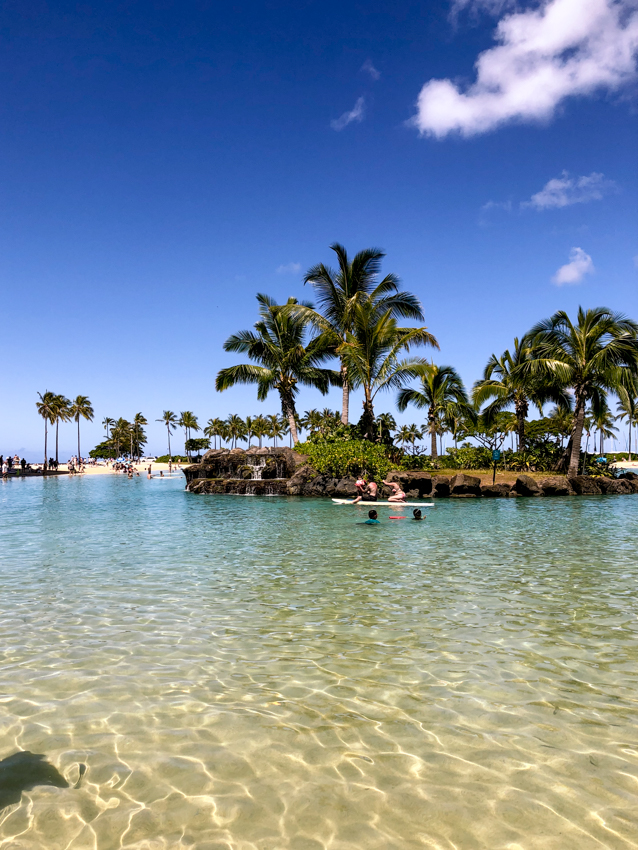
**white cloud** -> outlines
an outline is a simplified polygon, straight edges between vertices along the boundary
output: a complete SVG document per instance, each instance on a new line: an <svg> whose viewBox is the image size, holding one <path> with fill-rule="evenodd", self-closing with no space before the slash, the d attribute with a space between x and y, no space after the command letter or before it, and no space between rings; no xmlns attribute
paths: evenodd
<svg viewBox="0 0 638 850"><path fill-rule="evenodd" d="M522 207L533 207L539 210L554 208L561 208L575 204L588 202L602 199L605 194L614 191L617 187L614 181L606 179L602 173L593 172L589 175L572 178L569 177L568 172L563 171L562 176L548 181L542 190L531 196L530 201L521 203Z"/></svg>
<svg viewBox="0 0 638 850"><path fill-rule="evenodd" d="M580 283L584 276L595 271L592 259L588 254L579 247L571 248L569 260L570 258L570 262L560 267L551 280L558 286L574 284Z"/></svg>
<svg viewBox="0 0 638 850"><path fill-rule="evenodd" d="M372 80L377 81L381 78L381 74L374 66L370 59L366 59L362 66L360 70L366 73L370 76Z"/></svg>
<svg viewBox="0 0 638 850"><path fill-rule="evenodd" d="M365 98L361 95L357 100L352 110L345 112L337 119L331 120L331 127L336 131L340 131L353 122L359 122L363 121L365 112Z"/></svg>
<svg viewBox="0 0 638 850"><path fill-rule="evenodd" d="M296 274L300 272L301 268L301 264L296 262L288 262L290 263L279 265L275 271L279 274Z"/></svg>
<svg viewBox="0 0 638 850"><path fill-rule="evenodd" d="M499 16L505 11L516 7L516 0L452 0L451 5L450 17L454 20L458 19L459 14L467 10L472 14L484 13L495 16Z"/></svg>
<svg viewBox="0 0 638 850"><path fill-rule="evenodd" d="M512 212L512 205L511 201L497 202L491 200L482 205L481 210L482 213L486 213L492 210L499 209L503 210L507 212Z"/></svg>
<svg viewBox="0 0 638 850"><path fill-rule="evenodd" d="M635 75L638 46L638 15L635 0L544 0L539 8L506 15L499 22L496 31L497 45L480 54L476 63L476 81L463 91L449 79L431 80L422 87L417 103L417 113L411 121L421 133L441 138L452 132L467 136L490 131L506 122L548 119L566 97L616 89Z"/></svg>

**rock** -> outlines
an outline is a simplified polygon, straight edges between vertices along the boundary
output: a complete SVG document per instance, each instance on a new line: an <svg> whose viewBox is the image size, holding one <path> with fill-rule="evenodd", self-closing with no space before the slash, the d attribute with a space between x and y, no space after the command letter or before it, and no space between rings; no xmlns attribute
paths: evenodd
<svg viewBox="0 0 638 850"><path fill-rule="evenodd" d="M301 495L306 485L317 477L317 472L313 467L307 464L296 470L292 477L287 481L287 493L290 495Z"/></svg>
<svg viewBox="0 0 638 850"><path fill-rule="evenodd" d="M392 471L386 476L386 480L399 483L404 492L411 498L421 498L425 496L429 496L432 492L433 487L431 474L423 471L415 470L409 471Z"/></svg>
<svg viewBox="0 0 638 850"><path fill-rule="evenodd" d="M597 480L603 493L613 495L629 494L634 492L633 482L621 479L601 478Z"/></svg>
<svg viewBox="0 0 638 850"><path fill-rule="evenodd" d="M356 482L356 478L344 478L339 480L335 488L335 497L340 498L355 498L357 494Z"/></svg>
<svg viewBox="0 0 638 850"><path fill-rule="evenodd" d="M631 481L638 481L638 474L629 471L620 475L619 478Z"/></svg>
<svg viewBox="0 0 638 850"><path fill-rule="evenodd" d="M542 491L545 496L563 496L574 495L574 491L567 476L550 476L540 481L539 484Z"/></svg>
<svg viewBox="0 0 638 850"><path fill-rule="evenodd" d="M532 497L543 495L543 491L535 479L527 475L522 475L517 477L516 481L513 488L518 495Z"/></svg>
<svg viewBox="0 0 638 850"><path fill-rule="evenodd" d="M511 489L511 485L504 483L499 483L497 484L481 485L481 496L488 498L501 498L508 497Z"/></svg>
<svg viewBox="0 0 638 850"><path fill-rule="evenodd" d="M476 497L481 496L481 483L480 478L462 473L459 473L453 476L449 484L450 488L450 496L455 497L469 496Z"/></svg>
<svg viewBox="0 0 638 850"><path fill-rule="evenodd" d="M578 475L568 479L571 486L577 495L590 495L602 493L602 489L600 486L598 479L588 476Z"/></svg>
<svg viewBox="0 0 638 850"><path fill-rule="evenodd" d="M432 477L432 492L434 497L443 498L450 496L450 481L448 477L440 475Z"/></svg>

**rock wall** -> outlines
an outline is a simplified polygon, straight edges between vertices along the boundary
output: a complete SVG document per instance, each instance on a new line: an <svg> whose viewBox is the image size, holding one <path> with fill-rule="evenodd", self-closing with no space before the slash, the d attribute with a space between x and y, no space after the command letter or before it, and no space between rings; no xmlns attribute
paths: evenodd
<svg viewBox="0 0 638 850"><path fill-rule="evenodd" d="M184 468L188 492L199 493L274 495L349 498L356 496L356 482L352 477L338 479L318 472L308 464L306 457L288 448L221 449L208 451L200 463ZM619 494L638 493L638 475L629 472L616 479L579 476L571 478L555 475L539 480L527 475L519 475L514 484L482 485L479 477L460 472L451 477L419 471L396 471L390 473L387 480L399 483L410 501L422 498L500 498L565 496L599 494ZM391 491L389 487L379 486L379 498L387 498Z"/></svg>

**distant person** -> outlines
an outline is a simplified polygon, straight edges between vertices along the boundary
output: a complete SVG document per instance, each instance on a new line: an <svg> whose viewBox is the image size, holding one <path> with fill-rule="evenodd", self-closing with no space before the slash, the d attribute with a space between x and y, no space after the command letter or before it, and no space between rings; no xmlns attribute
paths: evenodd
<svg viewBox="0 0 638 850"><path fill-rule="evenodd" d="M413 511L413 519L416 521L422 521L423 519L422 513L420 509L416 508Z"/></svg>
<svg viewBox="0 0 638 850"><path fill-rule="evenodd" d="M368 512L368 518L363 524L373 525L376 524L380 524L380 521L378 519L378 515L376 510L373 509Z"/></svg>
<svg viewBox="0 0 638 850"><path fill-rule="evenodd" d="M163 478L164 476L163 470L160 470L160 477Z"/></svg>
<svg viewBox="0 0 638 850"><path fill-rule="evenodd" d="M13 460L11 456L8 456L6 460L6 462L8 466L8 470L11 471L13 463Z"/></svg>
<svg viewBox="0 0 638 850"><path fill-rule="evenodd" d="M388 501L392 503L404 503L406 498L405 494L400 487L396 482L390 482L384 480L383 484L390 487L393 491L391 495L389 496Z"/></svg>
<svg viewBox="0 0 638 850"><path fill-rule="evenodd" d="M2 464L2 477L5 478L8 476L9 468L8 464L6 460L4 460Z"/></svg>
<svg viewBox="0 0 638 850"><path fill-rule="evenodd" d="M25 472L27 465L26 459L23 457L20 462L20 464L22 472Z"/></svg>

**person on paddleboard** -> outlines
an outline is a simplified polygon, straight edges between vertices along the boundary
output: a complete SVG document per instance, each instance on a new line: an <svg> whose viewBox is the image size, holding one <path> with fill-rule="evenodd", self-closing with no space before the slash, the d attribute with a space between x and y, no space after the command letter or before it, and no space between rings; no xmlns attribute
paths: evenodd
<svg viewBox="0 0 638 850"><path fill-rule="evenodd" d="M389 496L388 501L392 503L402 503L406 501L406 496L400 485L395 482L384 481L383 480L383 484L391 488L393 493Z"/></svg>
<svg viewBox="0 0 638 850"><path fill-rule="evenodd" d="M356 482L357 492L357 496L353 501L353 505L363 500L366 501L377 502L377 495L378 485L373 481L367 482L362 478Z"/></svg>

